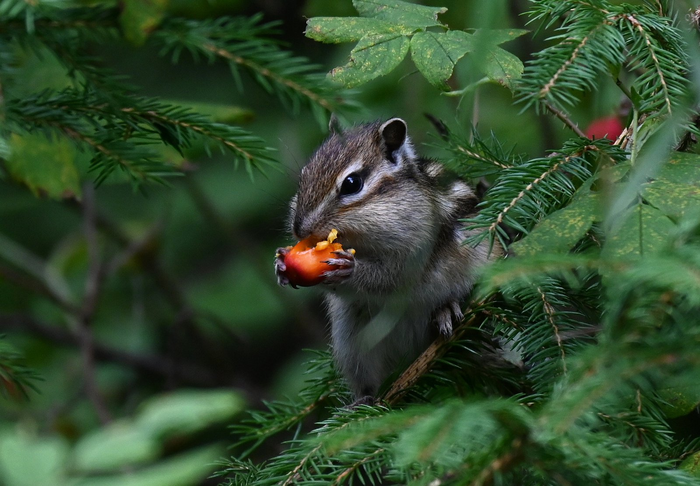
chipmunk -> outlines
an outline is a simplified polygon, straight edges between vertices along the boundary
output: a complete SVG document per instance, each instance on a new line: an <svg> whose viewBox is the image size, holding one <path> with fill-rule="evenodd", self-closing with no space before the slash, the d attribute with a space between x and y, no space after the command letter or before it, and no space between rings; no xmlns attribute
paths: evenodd
<svg viewBox="0 0 700 486"><path fill-rule="evenodd" d="M297 194L291 199L289 221L292 235L299 240L312 236L324 239L331 229L336 229L344 248L353 248L355 252L340 250L328 262L334 269L325 273L326 302L331 323L331 336L335 360L358 400L376 397L382 383L401 366L407 365L421 353L439 333L447 337L463 317L459 302L468 296L474 283L475 269L500 252L499 248L490 249L487 241L473 248L462 243L470 234L459 220L475 215L478 198L466 183L451 177L440 163L418 156L407 134L407 123L399 117L387 121L365 124L341 133L333 131L301 171ZM286 285L284 257L290 250L281 247L274 262L279 284Z"/></svg>

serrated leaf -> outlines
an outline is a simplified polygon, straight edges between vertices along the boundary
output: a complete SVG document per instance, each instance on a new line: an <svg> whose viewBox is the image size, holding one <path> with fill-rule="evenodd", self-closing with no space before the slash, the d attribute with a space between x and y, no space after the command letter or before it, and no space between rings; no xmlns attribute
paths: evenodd
<svg viewBox="0 0 700 486"><path fill-rule="evenodd" d="M305 35L314 40L327 43L333 43L354 42L358 41L367 35L400 33L402 34L411 32L411 30L398 25L375 18L355 17L316 17L308 20Z"/></svg>
<svg viewBox="0 0 700 486"><path fill-rule="evenodd" d="M651 205L660 210L666 215L675 218L679 218L685 214L688 210L700 207L700 184L684 184L666 181L667 180L656 180L644 185L642 195Z"/></svg>
<svg viewBox="0 0 700 486"><path fill-rule="evenodd" d="M484 54L482 63L479 67L488 78L499 83L512 91L517 80L521 78L524 68L522 61L515 55L498 47L493 47Z"/></svg>
<svg viewBox="0 0 700 486"><path fill-rule="evenodd" d="M661 167L655 179L643 185L642 195L650 204L669 216L679 218L689 210L700 206L700 156L694 154L676 153Z"/></svg>
<svg viewBox="0 0 700 486"><path fill-rule="evenodd" d="M424 29L428 27L443 25L437 19L437 15L446 12L448 8L440 7L432 7L414 4L397 0L353 0L353 5L361 16L375 18L417 29Z"/></svg>
<svg viewBox="0 0 700 486"><path fill-rule="evenodd" d="M700 155L694 154L675 152L664 165L662 165L656 177L657 180L664 180L669 182L682 183L700 183Z"/></svg>
<svg viewBox="0 0 700 486"><path fill-rule="evenodd" d="M328 76L334 81L343 85L348 88L355 87L392 71L406 56L410 43L406 36L394 34L369 35L361 39L351 53L350 62L346 65L333 69Z"/></svg>
<svg viewBox="0 0 700 486"><path fill-rule="evenodd" d="M151 32L157 28L164 18L168 7L169 0L124 0L123 4L123 8L119 18L120 24L124 33L124 37L132 44L136 46L142 46L146 41Z"/></svg>
<svg viewBox="0 0 700 486"><path fill-rule="evenodd" d="M524 29L476 29L473 34L475 43L484 43L492 46L496 46L515 39L530 32Z"/></svg>
<svg viewBox="0 0 700 486"><path fill-rule="evenodd" d="M567 206L553 213L538 223L532 231L525 237L510 246L517 256L527 256L540 254L541 252L556 253L568 252L587 232L596 219L598 211L598 200L595 194L590 194L574 200Z"/></svg>
<svg viewBox="0 0 700 486"><path fill-rule="evenodd" d="M425 32L418 32L411 38L411 53L413 61L418 69L431 84L440 89L447 90L446 82L451 76L455 65L464 55L473 50L474 45L472 34L457 30L443 33Z"/></svg>
<svg viewBox="0 0 700 486"><path fill-rule="evenodd" d="M657 209L646 204L639 204L630 209L624 220L623 224L609 235L603 246L601 255L606 258L621 257L639 257L644 255L656 253L664 248L670 233L674 229L675 225L667 216Z"/></svg>
<svg viewBox="0 0 700 486"><path fill-rule="evenodd" d="M80 197L81 193L79 174L74 162L77 154L74 145L67 139L60 137L56 137L51 140L41 135L24 135L12 134L9 141L10 147L10 153L6 163L6 168L9 175L16 180L23 183L37 196L45 196L55 199L74 197Z"/></svg>

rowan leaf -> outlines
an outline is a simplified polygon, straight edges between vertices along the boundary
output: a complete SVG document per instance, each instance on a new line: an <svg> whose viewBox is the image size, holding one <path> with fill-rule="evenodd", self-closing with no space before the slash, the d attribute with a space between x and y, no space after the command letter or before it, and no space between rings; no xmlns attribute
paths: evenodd
<svg viewBox="0 0 700 486"><path fill-rule="evenodd" d="M11 177L24 184L37 196L42 195L55 199L74 197L80 197L81 192L79 174L74 161L77 155L75 147L66 138L58 137L50 140L41 135L24 135L12 134L9 140L10 153L6 163L6 170Z"/></svg>
<svg viewBox="0 0 700 486"><path fill-rule="evenodd" d="M554 253L566 253L586 234L597 217L598 209L598 200L595 194L590 193L585 196L575 199L567 206L553 213L538 223L532 231L525 237L511 245L512 252L520 256L527 256L536 255L546 251Z"/></svg>
<svg viewBox="0 0 700 486"><path fill-rule="evenodd" d="M316 17L308 20L305 35L310 38L319 42L330 43L357 42L367 35L386 34L398 34L410 33L412 30L404 28L400 25L374 18L356 17Z"/></svg>
<svg viewBox="0 0 700 486"><path fill-rule="evenodd" d="M439 26L443 25L437 19L437 15L446 12L448 8L442 7L432 7L414 4L397 0L353 0L353 5L361 16L375 18L406 26L415 29L424 29L428 27Z"/></svg>
<svg viewBox="0 0 700 486"><path fill-rule="evenodd" d="M474 49L473 35L463 31L454 30L442 33L428 32L418 32L411 38L411 53L413 61L419 70L431 84L440 89L447 90L446 82L451 76L456 63L466 54Z"/></svg>
<svg viewBox="0 0 700 486"><path fill-rule="evenodd" d="M629 210L620 227L614 229L608 237L603 247L601 254L604 258L629 257L639 257L644 255L657 253L664 248L669 236L675 225L663 212L647 204L639 204Z"/></svg>
<svg viewBox="0 0 700 486"><path fill-rule="evenodd" d="M351 52L349 64L333 69L328 76L334 81L343 85L348 88L355 87L392 71L405 57L409 49L410 41L406 36L398 34L380 34L363 37Z"/></svg>

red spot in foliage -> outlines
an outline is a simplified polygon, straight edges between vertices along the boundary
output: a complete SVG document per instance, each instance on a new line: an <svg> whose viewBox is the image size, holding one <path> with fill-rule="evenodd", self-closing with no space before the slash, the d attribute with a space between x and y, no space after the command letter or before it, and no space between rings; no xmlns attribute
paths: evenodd
<svg viewBox="0 0 700 486"><path fill-rule="evenodd" d="M595 120L590 124L585 133L588 138L593 139L599 139L606 138L613 141L617 139L624 130L624 126L617 116L610 116L606 117L602 117Z"/></svg>

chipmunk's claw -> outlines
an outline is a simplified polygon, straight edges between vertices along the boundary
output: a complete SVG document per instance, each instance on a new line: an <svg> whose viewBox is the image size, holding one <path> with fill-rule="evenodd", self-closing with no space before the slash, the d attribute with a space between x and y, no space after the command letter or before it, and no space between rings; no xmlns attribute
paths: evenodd
<svg viewBox="0 0 700 486"><path fill-rule="evenodd" d="M464 317L460 306L457 301L451 301L442 306L436 311L434 319L438 327L438 330L441 336L447 338L451 336L454 328L459 324Z"/></svg>
<svg viewBox="0 0 700 486"><path fill-rule="evenodd" d="M332 252L336 257L323 262L333 267L335 269L324 272L324 284L336 284L341 282L353 274L355 266L355 260L354 253L344 250L340 250Z"/></svg>
<svg viewBox="0 0 700 486"><path fill-rule="evenodd" d="M284 259L289 252L289 247L281 247L276 250L276 253L274 263L275 275L276 273L278 284L281 286L285 286L289 284L289 280L284 273L287 269Z"/></svg>

